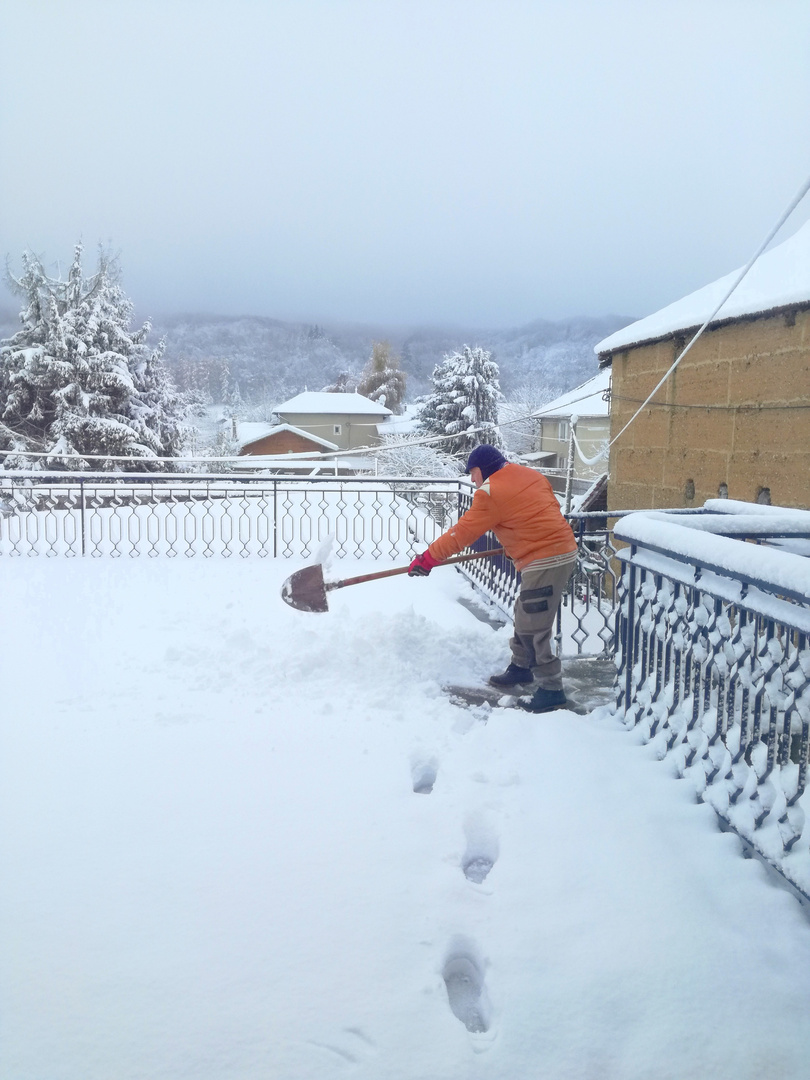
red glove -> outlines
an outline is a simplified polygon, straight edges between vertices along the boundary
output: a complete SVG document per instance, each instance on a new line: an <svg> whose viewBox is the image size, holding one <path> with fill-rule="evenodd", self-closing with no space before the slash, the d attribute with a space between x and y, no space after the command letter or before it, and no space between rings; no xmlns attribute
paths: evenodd
<svg viewBox="0 0 810 1080"><path fill-rule="evenodd" d="M435 559L427 548L427 550L414 558L409 567L408 572L409 576L427 576L434 567L441 565L440 561Z"/></svg>

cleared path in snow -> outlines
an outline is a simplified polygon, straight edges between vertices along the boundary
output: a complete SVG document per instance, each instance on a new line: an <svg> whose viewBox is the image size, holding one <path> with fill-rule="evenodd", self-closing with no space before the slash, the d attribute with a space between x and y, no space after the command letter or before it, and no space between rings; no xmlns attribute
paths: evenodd
<svg viewBox="0 0 810 1080"><path fill-rule="evenodd" d="M3 561L4 592L0 807L0 1076L5 1080L360 1078L619 1080L802 1078L810 1074L810 930L793 899L773 886L681 782L608 716L460 710L440 692L440 684L482 678L506 660L508 633L479 623L455 599L467 588L458 574L435 572L428 580L393 579L332 594L329 615L303 615L281 604L278 589L296 565L212 560L66 561Z"/></svg>

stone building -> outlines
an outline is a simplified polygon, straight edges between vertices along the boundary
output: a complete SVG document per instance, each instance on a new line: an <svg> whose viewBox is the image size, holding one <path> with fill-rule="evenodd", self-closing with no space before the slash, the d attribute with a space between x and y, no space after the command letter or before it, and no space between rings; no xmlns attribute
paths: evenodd
<svg viewBox="0 0 810 1080"><path fill-rule="evenodd" d="M654 398L611 448L609 468L609 506L618 509L700 506L707 498L725 497L810 509L810 221L793 236L761 257ZM740 272L736 271L604 339L595 347L601 365L612 368L611 439L615 438L713 310Z"/></svg>

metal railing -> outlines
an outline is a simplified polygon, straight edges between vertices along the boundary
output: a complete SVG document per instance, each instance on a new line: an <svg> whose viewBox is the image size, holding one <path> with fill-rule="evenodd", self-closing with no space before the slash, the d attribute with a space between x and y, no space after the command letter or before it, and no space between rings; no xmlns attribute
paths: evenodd
<svg viewBox="0 0 810 1080"><path fill-rule="evenodd" d="M473 491L470 481L369 477L219 476L142 474L111 477L109 473L35 474L0 476L0 557L233 557L302 558L317 557L322 546L331 539L331 554L338 558L409 559L452 525L470 504ZM613 540L603 514L570 515L580 544L577 565L558 623L558 648L565 624L569 651L612 653L616 586ZM465 565L463 573L505 617L509 619L520 581L511 561L503 557ZM475 547L496 546L492 538L485 537Z"/></svg>
<svg viewBox="0 0 810 1080"><path fill-rule="evenodd" d="M458 484L420 479L417 491L411 483L375 478L326 478L132 475L113 479L107 474L84 474L67 478L62 474L0 479L0 556L130 557L225 556L285 558L313 556L325 539L332 537L335 557L395 558L410 555L450 525L458 509Z"/></svg>
<svg viewBox="0 0 810 1080"><path fill-rule="evenodd" d="M616 525L616 537L630 546L617 553L624 564L617 631L617 711L659 754L673 762L679 776L690 777L699 796L805 897L810 900L810 859L800 802L806 789L810 735L810 561L800 553L810 542L810 514L798 510L772 514L734 512L734 505L710 502L703 513L685 516L655 513L634 514Z"/></svg>
<svg viewBox="0 0 810 1080"><path fill-rule="evenodd" d="M615 629L618 589L618 568L612 530L608 525L608 516L601 512L566 514L574 531L578 546L575 568L557 614L555 633L558 656L564 653L613 655L615 646ZM508 619L519 590L521 576L510 559L500 556L466 565L462 571L499 611ZM497 544L496 538L490 533L472 544L472 550L484 550ZM461 500L461 510L466 509L471 496L464 494ZM620 515L610 515L610 520L614 520ZM564 637L568 647L563 647Z"/></svg>

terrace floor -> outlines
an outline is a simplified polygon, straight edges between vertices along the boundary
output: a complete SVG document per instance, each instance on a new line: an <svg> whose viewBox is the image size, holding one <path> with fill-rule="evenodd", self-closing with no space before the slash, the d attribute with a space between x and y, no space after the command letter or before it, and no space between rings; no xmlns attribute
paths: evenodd
<svg viewBox="0 0 810 1080"><path fill-rule="evenodd" d="M325 616L296 612L280 602L281 581L299 565L258 559L3 559L4 618L0 624L0 866L0 1077L69 1080L336 1078L464 1080L546 1076L555 1080L753 1080L767 1076L804 1080L810 1067L810 928L794 898L772 885L761 864L741 858L740 844L607 708L545 715L456 707L440 689L445 683L481 680L506 662L509 631L476 620L460 602L472 596L459 574L395 578L333 593ZM602 660L567 664L568 691L597 706L608 692L613 670ZM336 577L372 568L343 562Z"/></svg>

